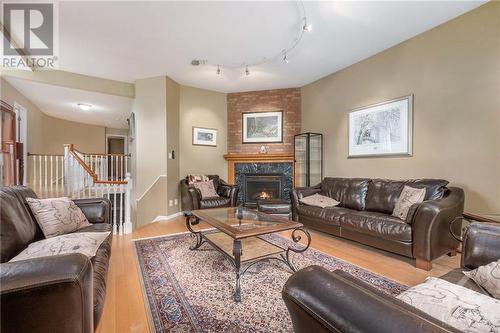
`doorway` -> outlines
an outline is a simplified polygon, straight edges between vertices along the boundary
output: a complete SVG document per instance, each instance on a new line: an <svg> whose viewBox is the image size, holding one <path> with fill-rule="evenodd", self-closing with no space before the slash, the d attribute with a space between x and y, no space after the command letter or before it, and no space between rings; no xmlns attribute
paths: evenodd
<svg viewBox="0 0 500 333"><path fill-rule="evenodd" d="M106 149L108 164L108 180L121 180L125 179L126 165L127 161L124 155L128 154L127 153L127 137L120 135L106 135Z"/></svg>

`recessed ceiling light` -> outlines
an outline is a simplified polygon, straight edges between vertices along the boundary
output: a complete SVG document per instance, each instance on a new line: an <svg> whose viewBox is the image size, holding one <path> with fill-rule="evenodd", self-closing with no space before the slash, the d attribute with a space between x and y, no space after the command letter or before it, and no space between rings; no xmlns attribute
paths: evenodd
<svg viewBox="0 0 500 333"><path fill-rule="evenodd" d="M303 30L307 32L311 32L312 31L312 27L311 25L306 23L303 27Z"/></svg>
<svg viewBox="0 0 500 333"><path fill-rule="evenodd" d="M81 110L86 111L90 110L92 107L92 105L84 103L78 103L77 105Z"/></svg>

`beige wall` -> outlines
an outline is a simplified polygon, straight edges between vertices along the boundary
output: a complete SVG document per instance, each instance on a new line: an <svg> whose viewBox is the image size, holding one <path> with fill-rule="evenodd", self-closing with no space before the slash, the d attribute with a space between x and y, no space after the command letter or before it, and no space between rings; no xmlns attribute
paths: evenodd
<svg viewBox="0 0 500 333"><path fill-rule="evenodd" d="M192 87L180 86L180 118L179 122L180 132L180 178L184 177L188 174L219 174L223 179L227 180L227 163L223 157L227 150L227 109L226 94ZM211 128L217 129L217 146L213 147L192 145L192 126Z"/></svg>
<svg viewBox="0 0 500 333"><path fill-rule="evenodd" d="M463 187L466 192L466 209L476 212L489 213L500 213L500 2L485 4L475 10L361 62L302 88L302 121L303 131L317 131L324 134L325 176L353 176L395 178L415 178L432 177L448 179L452 185ZM348 111L355 108L414 93L414 157L347 159L347 121Z"/></svg>
<svg viewBox="0 0 500 333"><path fill-rule="evenodd" d="M158 215L167 215L167 202L163 196L150 196L146 193L150 187L154 186L156 191L163 193L167 193L166 181L158 181L159 177L167 175L167 151L165 147L166 141L167 112L166 95L166 76L152 78L137 80L135 86L135 99L133 107L136 119L135 158L134 177L134 186L135 197L137 201L137 226L143 225L152 222L149 220L145 220L140 217L145 216L149 216L143 211L156 204Z"/></svg>
<svg viewBox="0 0 500 333"><path fill-rule="evenodd" d="M179 189L180 170L179 153L179 120L180 98L180 85L174 81L167 77L166 86L167 110L167 142L166 146L167 152L167 198L169 202L168 211L168 215L176 213L180 210ZM168 153L174 151L174 159L168 158ZM172 202L172 206L170 206L170 202Z"/></svg>

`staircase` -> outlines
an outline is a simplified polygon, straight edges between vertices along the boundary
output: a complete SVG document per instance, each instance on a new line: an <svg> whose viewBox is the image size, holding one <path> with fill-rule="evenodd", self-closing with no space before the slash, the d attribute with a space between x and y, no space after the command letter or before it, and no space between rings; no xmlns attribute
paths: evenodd
<svg viewBox="0 0 500 333"><path fill-rule="evenodd" d="M71 144L66 144L64 148L64 155L56 155L29 154L29 186L42 198L66 196L74 199L89 198L108 198L112 204L113 234L126 234L132 232L131 213L131 201L130 197L132 188L131 176L128 170L129 155L117 154L87 154L78 150Z"/></svg>

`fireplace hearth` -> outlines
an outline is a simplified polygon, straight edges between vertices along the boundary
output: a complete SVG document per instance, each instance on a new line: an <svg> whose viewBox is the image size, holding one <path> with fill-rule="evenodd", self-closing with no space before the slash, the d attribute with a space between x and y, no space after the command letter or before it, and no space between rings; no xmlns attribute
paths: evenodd
<svg viewBox="0 0 500 333"><path fill-rule="evenodd" d="M243 198L245 206L256 206L258 199L277 199L281 198L282 189L283 183L283 174L243 174Z"/></svg>

